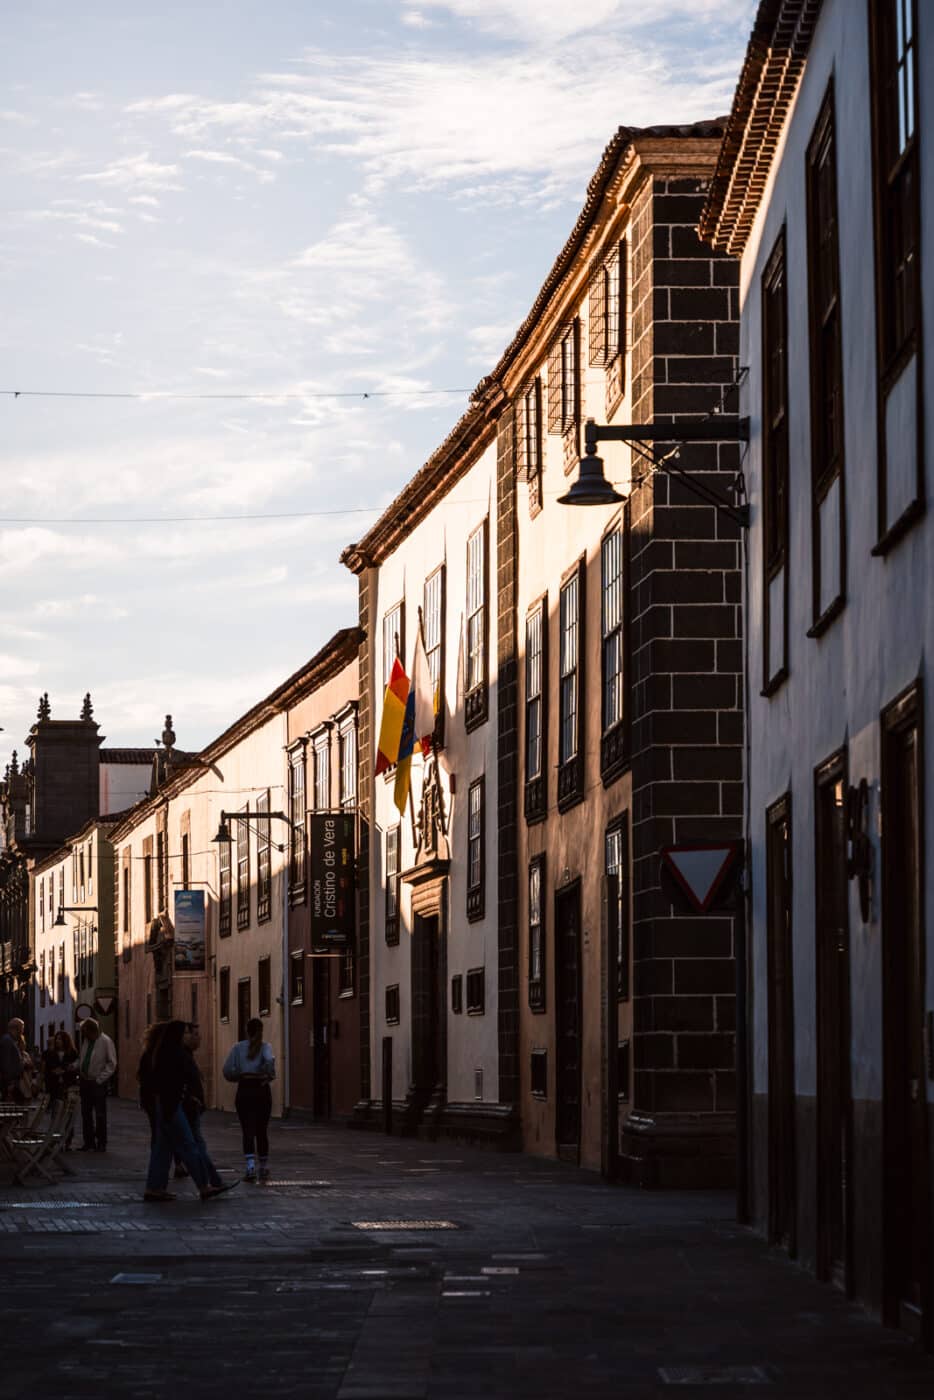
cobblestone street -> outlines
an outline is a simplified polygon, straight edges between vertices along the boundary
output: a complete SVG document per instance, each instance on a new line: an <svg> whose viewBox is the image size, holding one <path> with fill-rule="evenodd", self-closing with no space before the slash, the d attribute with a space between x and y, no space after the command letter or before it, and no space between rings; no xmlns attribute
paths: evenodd
<svg viewBox="0 0 934 1400"><path fill-rule="evenodd" d="M132 1105L112 1102L111 1150L106 1157L70 1154L77 1176L45 1189L0 1188L0 1250L7 1282L2 1347L6 1395L127 1396L276 1394L354 1400L486 1396L604 1397L678 1393L731 1394L751 1383L796 1400L847 1394L850 1400L909 1400L934 1394L934 1362L733 1223L733 1198L722 1193L648 1194L606 1185L591 1174L531 1158L290 1123L272 1125L273 1185L243 1186L216 1201L200 1204L189 1182L177 1182L177 1201L155 1206L139 1199L147 1147L146 1121ZM231 1115L209 1114L205 1131L223 1173L240 1169L238 1132Z"/></svg>

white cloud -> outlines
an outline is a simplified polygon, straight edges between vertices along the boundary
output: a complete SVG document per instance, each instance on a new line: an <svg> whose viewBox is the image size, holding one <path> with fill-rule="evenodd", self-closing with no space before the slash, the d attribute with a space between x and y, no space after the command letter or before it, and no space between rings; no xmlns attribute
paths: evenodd
<svg viewBox="0 0 934 1400"><path fill-rule="evenodd" d="M178 183L179 167L175 164L152 161L147 153L123 157L112 162L101 170L85 173L75 177L82 182L93 182L109 188L132 190L136 192L167 191L180 191L183 187Z"/></svg>
<svg viewBox="0 0 934 1400"><path fill-rule="evenodd" d="M36 119L21 111L13 109L0 109L0 122L6 122L12 125L27 126L27 127L37 125Z"/></svg>

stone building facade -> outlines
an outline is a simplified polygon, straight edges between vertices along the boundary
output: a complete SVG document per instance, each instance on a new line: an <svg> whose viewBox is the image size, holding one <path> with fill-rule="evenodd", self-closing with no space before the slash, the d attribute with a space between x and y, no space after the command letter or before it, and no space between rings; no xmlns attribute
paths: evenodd
<svg viewBox="0 0 934 1400"><path fill-rule="evenodd" d="M748 839L751 857L751 946L752 1214L759 1228L802 1263L907 1331L934 1340L934 886L924 836L934 815L934 768L924 737L934 703L928 673L934 640L934 527L929 508L934 428L923 404L934 397L934 358L925 354L925 328L934 323L934 240L929 212L934 200L934 9L923 3L769 0L759 8L701 229L714 245L741 258L742 409L752 423L746 474L752 511L748 556L749 702Z"/></svg>

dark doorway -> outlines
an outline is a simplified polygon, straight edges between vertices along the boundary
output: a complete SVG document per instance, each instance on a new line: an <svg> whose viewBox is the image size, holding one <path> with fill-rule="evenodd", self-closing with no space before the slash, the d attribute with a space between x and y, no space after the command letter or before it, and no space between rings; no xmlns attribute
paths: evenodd
<svg viewBox="0 0 934 1400"><path fill-rule="evenodd" d="M579 884L556 895L555 935L556 1139L557 1154L563 1159L578 1162L580 1149L581 1101L581 1049L580 888Z"/></svg>
<svg viewBox="0 0 934 1400"><path fill-rule="evenodd" d="M768 1092L768 1144L769 1238L796 1254L795 1082L792 959L792 870L790 794L767 810L767 872Z"/></svg>
<svg viewBox="0 0 934 1400"><path fill-rule="evenodd" d="M393 1084L393 1070L392 1059L393 1043L391 1035L382 1039L381 1093L382 1097L382 1125L384 1133L392 1134Z"/></svg>
<svg viewBox="0 0 934 1400"><path fill-rule="evenodd" d="M442 1020L446 1003L439 934L439 919L437 915L427 917L415 915L412 943L412 1045L413 1099L418 1107L425 1107L433 1097L443 1101L446 1075L445 1070Z"/></svg>
<svg viewBox="0 0 934 1400"><path fill-rule="evenodd" d="M815 776L816 973L817 1027L818 1232L818 1274L845 1289L849 1288L850 1130L850 1041L848 892L846 858L846 760L842 750L819 768Z"/></svg>
<svg viewBox="0 0 934 1400"><path fill-rule="evenodd" d="M331 1115L330 1050L330 984L332 959L328 957L316 957L311 960L313 1035L313 1113L316 1118L327 1119Z"/></svg>
<svg viewBox="0 0 934 1400"><path fill-rule="evenodd" d="M914 688L883 714L883 994L885 1207L884 1211L886 1319L916 1335L931 1337L930 1262L930 1213L923 1020L924 958L923 905L922 773L919 689Z"/></svg>

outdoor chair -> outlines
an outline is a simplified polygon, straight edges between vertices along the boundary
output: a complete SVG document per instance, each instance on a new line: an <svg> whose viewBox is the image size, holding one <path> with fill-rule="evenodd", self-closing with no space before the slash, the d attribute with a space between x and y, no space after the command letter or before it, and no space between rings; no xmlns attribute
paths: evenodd
<svg viewBox="0 0 934 1400"><path fill-rule="evenodd" d="M63 1174L73 1175L74 1171L63 1158L64 1149L72 1130L78 1102L77 1093L70 1092L56 1104L45 1132L29 1135L25 1133L11 1134L7 1140L15 1166L13 1182L23 1185L27 1184L27 1178L33 1175L47 1182L53 1182Z"/></svg>

